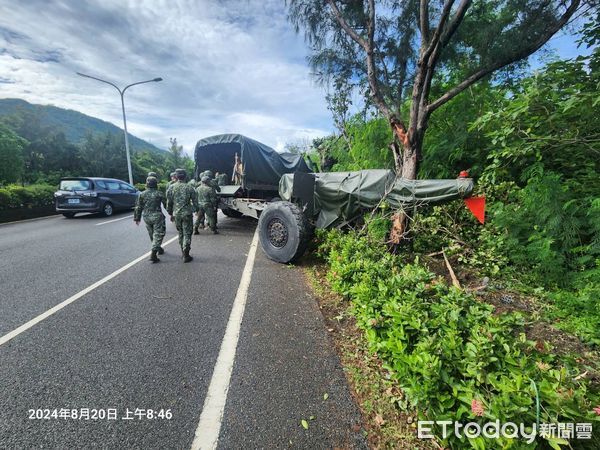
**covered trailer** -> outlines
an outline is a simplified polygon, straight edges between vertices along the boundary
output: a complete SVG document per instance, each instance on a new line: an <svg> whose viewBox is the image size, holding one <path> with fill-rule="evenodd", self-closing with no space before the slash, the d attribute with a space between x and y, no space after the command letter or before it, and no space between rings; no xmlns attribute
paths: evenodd
<svg viewBox="0 0 600 450"><path fill-rule="evenodd" d="M219 208L230 217L246 215L258 219L259 236L262 248L269 258L282 263L292 262L302 255L316 228L325 228L351 223L377 207L383 200L394 209L407 208L421 204L431 204L469 197L473 189L473 180L465 177L449 180L408 180L397 177L392 170L367 170L348 172L312 173L302 155L278 152L262 143L238 134L224 134L203 139L198 142L195 150L196 176L204 170L224 172L231 181L236 152L241 159L243 174L240 184L223 186L219 195Z"/></svg>
<svg viewBox="0 0 600 450"><path fill-rule="evenodd" d="M247 191L266 191L277 192L281 176L288 173L301 172L307 173L311 171L301 154L280 153L270 147L255 140L239 134L222 134L201 139L195 146L195 177L205 169L228 174L228 180L232 180L233 170L236 152L240 158L244 171L241 188Z"/></svg>
<svg viewBox="0 0 600 450"><path fill-rule="evenodd" d="M226 186L221 187L219 207L225 215L232 217L250 216L258 219L260 212L267 202L278 198L279 181L284 174L300 172L308 174L311 170L301 155L288 153L281 153L262 143L240 134L222 134L205 138L198 141L195 148L195 179L202 171L209 170L226 174L228 182ZM239 184L233 184L233 175L236 153L240 159L243 171Z"/></svg>

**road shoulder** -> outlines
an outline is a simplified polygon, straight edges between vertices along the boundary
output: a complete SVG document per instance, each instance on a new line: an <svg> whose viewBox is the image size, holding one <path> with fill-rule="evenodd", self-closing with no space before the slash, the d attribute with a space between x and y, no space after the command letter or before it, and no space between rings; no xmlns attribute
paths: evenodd
<svg viewBox="0 0 600 450"><path fill-rule="evenodd" d="M354 402L338 357L326 329L321 313L301 268L272 263L259 251L256 261L242 328L219 441L219 448L366 448L366 442L362 433L360 412Z"/></svg>

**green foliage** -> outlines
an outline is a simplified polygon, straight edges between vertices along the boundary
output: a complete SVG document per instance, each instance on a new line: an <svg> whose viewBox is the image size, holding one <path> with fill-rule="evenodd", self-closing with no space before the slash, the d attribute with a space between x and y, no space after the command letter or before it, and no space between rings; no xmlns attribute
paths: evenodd
<svg viewBox="0 0 600 450"><path fill-rule="evenodd" d="M427 254L444 250L449 258L454 256L463 264L473 270L477 270L483 275L495 276L506 273L509 260L506 250L506 244L507 236L498 229L493 223L488 221L484 226L480 225L465 206L463 202L453 202L453 203L420 210L414 219L412 225L411 232L414 237L413 244L413 250L417 253L423 253Z"/></svg>
<svg viewBox="0 0 600 450"><path fill-rule="evenodd" d="M393 168L394 164L392 154L389 147L393 140L391 129L386 120L382 118L375 118L365 121L358 115L350 119L346 124L344 135L339 137L331 136L327 138L315 140L313 146L318 149L320 156L320 167L326 171L349 171L365 169L386 168Z"/></svg>
<svg viewBox="0 0 600 450"><path fill-rule="evenodd" d="M600 124L596 118L600 115L599 74L600 52L597 48L589 57L552 63L543 71L525 80L519 90L502 107L481 116L471 128L479 133L483 132L489 141L487 166L483 172L481 183L490 185L508 181L516 183L504 203L492 205L494 225L506 232L506 253L515 265L534 270L545 284L569 284L569 274L591 268L600 253L600 186L598 182L600 170Z"/></svg>
<svg viewBox="0 0 600 450"><path fill-rule="evenodd" d="M600 151L600 125L596 119L600 114L600 94L598 90L600 79L597 69L600 63L600 50L596 50L591 56L549 64L543 71L525 80L517 92L507 93L512 98L497 110L491 110L476 120L471 128L485 133L490 142L488 159L489 163L483 175L485 181L496 182L508 179L524 183L543 167L544 170L561 174L564 180L572 183L569 187L582 196L598 193L597 174L600 168L600 162L596 156Z"/></svg>
<svg viewBox="0 0 600 450"><path fill-rule="evenodd" d="M64 135L67 141L75 145L79 145L89 133L96 134L110 134L123 136L123 130L113 124L78 112L49 105L41 105L31 104L21 99L7 99L0 99L0 119L7 123L17 134L30 141L59 132ZM129 134L129 142L133 151L148 151L160 154L165 152L150 143Z"/></svg>
<svg viewBox="0 0 600 450"><path fill-rule="evenodd" d="M436 110L432 116L425 139L423 160L420 166L419 174L420 178L455 178L461 170L468 170L471 175L475 177L480 176L486 166L486 159L488 152L489 139L482 130L469 128L473 120L489 111L495 111L506 102L503 89L486 82L471 87L460 96Z"/></svg>
<svg viewBox="0 0 600 450"><path fill-rule="evenodd" d="M600 347L600 259L597 259L595 268L575 275L573 285L570 290L555 290L548 294L551 306L547 314L549 319L554 321L554 326L579 336L583 341Z"/></svg>
<svg viewBox="0 0 600 450"><path fill-rule="evenodd" d="M27 145L27 141L17 135L7 127L0 124L0 184L14 182L19 179L23 171L23 159L22 154L23 148Z"/></svg>
<svg viewBox="0 0 600 450"><path fill-rule="evenodd" d="M158 189L166 193L166 189L168 185L168 182L164 181L158 183ZM143 183L139 183L135 184L135 186L139 191L143 191L146 189L146 185Z"/></svg>
<svg viewBox="0 0 600 450"><path fill-rule="evenodd" d="M19 152L14 152L15 146L10 144L11 156L0 165L0 184L19 181L23 184L58 184L59 179L66 176L103 176L128 180L123 134L118 128L110 124L108 128L90 126L85 134L80 130L76 131L77 140L73 142L72 127L78 127L77 122L64 122L65 117L76 118L80 116L87 117L75 112L71 115L64 116L58 113L62 120L55 121L53 107L39 107L15 100L0 100L0 138L0 142L8 131L22 139ZM149 171L154 171L164 178L179 165L191 171L193 170L193 162L187 155L183 155L181 146L177 146L178 154L175 162L170 154L130 136L132 170L135 181L143 181ZM0 149L0 158L4 155Z"/></svg>
<svg viewBox="0 0 600 450"><path fill-rule="evenodd" d="M49 206L54 203L54 194L57 186L40 184L41 185L32 185L25 187L14 185L9 185L0 189L0 210L27 207L36 207Z"/></svg>
<svg viewBox="0 0 600 450"><path fill-rule="evenodd" d="M542 408L540 422L599 422L592 409L600 399L585 381L575 381L578 371L570 359L539 353L523 333L524 318L515 314L494 315L493 307L480 302L470 295L447 285L423 266L418 259L409 264L403 256L391 255L384 246L356 233L343 234L335 230L319 234L322 241L319 251L330 266L328 277L334 290L351 300L353 312L371 347L383 360L392 377L404 391L405 399L399 401L399 406L417 408L421 419L486 422L496 420L532 424L536 422L535 393L531 385L532 379L538 388ZM534 448L523 443L500 439L491 447ZM480 400L485 411L482 417L475 416L471 406L473 400ZM446 444L453 448L464 448L465 442L452 437ZM476 448L485 448L486 440L469 444Z"/></svg>

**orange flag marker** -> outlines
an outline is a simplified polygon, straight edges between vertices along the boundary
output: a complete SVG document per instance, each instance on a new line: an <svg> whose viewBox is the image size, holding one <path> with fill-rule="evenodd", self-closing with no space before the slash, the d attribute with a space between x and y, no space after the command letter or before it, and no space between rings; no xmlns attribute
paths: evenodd
<svg viewBox="0 0 600 450"><path fill-rule="evenodd" d="M472 213L478 220L483 225L485 221L485 209L486 197L471 197L464 199L466 205Z"/></svg>

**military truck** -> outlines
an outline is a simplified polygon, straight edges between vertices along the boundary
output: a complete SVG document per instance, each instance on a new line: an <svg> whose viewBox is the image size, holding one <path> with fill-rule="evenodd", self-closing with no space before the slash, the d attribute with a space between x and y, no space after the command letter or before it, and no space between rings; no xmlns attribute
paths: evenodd
<svg viewBox="0 0 600 450"><path fill-rule="evenodd" d="M219 207L226 216L233 217L249 216L258 219L259 237L262 249L269 258L280 263L293 262L303 254L316 228L325 228L349 224L361 218L365 213L378 207L383 200L392 208L406 208L422 204L440 203L459 198L468 198L473 190L473 180L465 177L449 180L407 180L398 178L392 170L366 170L351 172L315 173L301 155L279 152L257 141L239 134L222 134L199 140L195 149L195 177L205 170L225 173L232 184L222 186L219 195ZM234 176L236 156L241 162L241 177Z"/></svg>

